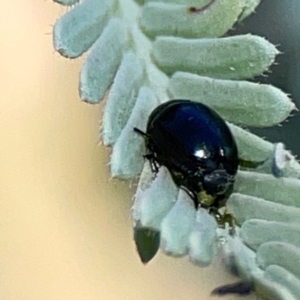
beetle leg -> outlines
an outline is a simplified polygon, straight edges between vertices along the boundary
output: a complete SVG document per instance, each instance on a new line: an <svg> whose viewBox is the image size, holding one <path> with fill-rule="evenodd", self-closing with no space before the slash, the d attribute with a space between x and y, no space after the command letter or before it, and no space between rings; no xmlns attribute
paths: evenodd
<svg viewBox="0 0 300 300"><path fill-rule="evenodd" d="M199 200L197 194L191 191L184 186L180 186L181 189L187 193L189 197L193 200L196 211L197 210L199 205Z"/></svg>
<svg viewBox="0 0 300 300"><path fill-rule="evenodd" d="M151 167L152 172L156 175L154 176L156 176L159 170L159 166L156 161L155 158L155 156L151 153L152 154L147 154L143 156L144 158L149 160ZM143 136L143 137L147 137L148 135L148 134L135 127L133 128L134 132L135 132Z"/></svg>
<svg viewBox="0 0 300 300"><path fill-rule="evenodd" d="M144 155L144 158L148 160L149 160L152 172L156 175L154 176L156 176L159 170L159 166L153 154L148 154Z"/></svg>

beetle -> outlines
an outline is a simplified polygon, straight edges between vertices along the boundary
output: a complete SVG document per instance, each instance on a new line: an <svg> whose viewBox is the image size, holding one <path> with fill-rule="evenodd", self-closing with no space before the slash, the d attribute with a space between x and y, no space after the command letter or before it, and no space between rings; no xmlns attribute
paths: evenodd
<svg viewBox="0 0 300 300"><path fill-rule="evenodd" d="M196 210L199 205L205 208L216 210L224 205L228 196L232 190L235 176L237 172L239 160L237 146L234 138L226 122L212 109L201 103L189 100L171 100L161 104L153 110L149 117L147 125L146 133L137 128L133 130L144 137L147 151L144 157L150 161L152 171L156 174L160 166L165 166L169 171L176 185L186 191L194 202Z"/></svg>
<svg viewBox="0 0 300 300"><path fill-rule="evenodd" d="M239 164L243 167L254 168L264 163L239 160L236 142L228 126L221 116L208 106L198 102L180 99L167 101L154 109L149 117L145 132L135 127L134 131L143 136L147 151L144 157L149 160L153 173L157 174L160 166L167 167L176 185L187 192L194 202L196 210L200 206L208 209L217 219L219 225L223 226L227 222L232 225L233 219L229 214L220 215L217 210L225 204L227 199L232 191L235 177ZM135 229L135 239L138 251L144 264L150 261L159 249L160 239L159 232L153 229L137 225ZM212 295L224 295L231 294L248 295L254 290L253 281L242 280L236 283L219 287L212 291Z"/></svg>

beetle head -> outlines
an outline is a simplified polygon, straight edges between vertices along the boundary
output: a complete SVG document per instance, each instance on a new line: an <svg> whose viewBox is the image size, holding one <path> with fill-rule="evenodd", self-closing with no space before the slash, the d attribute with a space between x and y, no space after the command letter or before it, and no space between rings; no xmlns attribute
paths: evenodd
<svg viewBox="0 0 300 300"><path fill-rule="evenodd" d="M231 187L234 181L234 176L227 173L227 171L223 169L218 169L208 174L204 175L203 180L203 187L205 191L209 194L216 195L220 195L225 194L229 187Z"/></svg>

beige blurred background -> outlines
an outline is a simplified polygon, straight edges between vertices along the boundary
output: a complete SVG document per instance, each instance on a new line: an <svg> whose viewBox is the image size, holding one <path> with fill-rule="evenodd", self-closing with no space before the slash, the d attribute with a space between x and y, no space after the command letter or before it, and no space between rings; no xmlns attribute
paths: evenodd
<svg viewBox="0 0 300 300"><path fill-rule="evenodd" d="M218 264L208 269L197 268L184 259L173 259L160 254L146 267L140 262L133 242L130 216L131 198L135 189L130 189L128 183L110 179L107 166L109 151L99 144L99 123L102 105L93 106L80 102L77 91L78 74L82 60L68 61L53 52L51 31L55 20L66 11L58 5L46 0L1 0L0 5L1 75L0 88L0 300L7 300L84 300L111 299L116 300L165 299L210 299L210 292L214 287L236 280L223 271ZM225 299L242 299L228 296ZM251 296L243 299L255 299Z"/></svg>

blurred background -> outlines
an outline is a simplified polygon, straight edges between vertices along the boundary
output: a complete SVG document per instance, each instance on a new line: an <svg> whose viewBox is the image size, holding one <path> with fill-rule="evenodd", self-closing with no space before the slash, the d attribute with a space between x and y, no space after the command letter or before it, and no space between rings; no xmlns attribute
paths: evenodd
<svg viewBox="0 0 300 300"><path fill-rule="evenodd" d="M98 299L147 300L210 299L210 291L217 286L233 282L237 279L223 271L218 261L212 267L203 269L195 267L185 259L173 259L160 254L145 267L140 261L132 238L132 226L130 216L131 200L134 190L129 183L110 179L108 169L109 151L99 144L99 121L102 115L102 105L91 106L80 101L78 94L78 75L83 59L68 60L61 57L52 50L52 24L67 10L50 1L36 0L0 1L1 78L0 83L0 290L0 300L59 300L94 300ZM257 13L236 28L235 33L250 31L267 37L287 54L278 57L282 60L268 79L293 96L293 100L299 100L299 59L299 22L295 12L299 7L298 0L264 0ZM274 141L284 140L295 153L300 153L299 145L292 144L297 138L296 124L292 120L287 124L288 134L277 128L269 136ZM226 299L254 299L254 296L242 297L227 296Z"/></svg>

